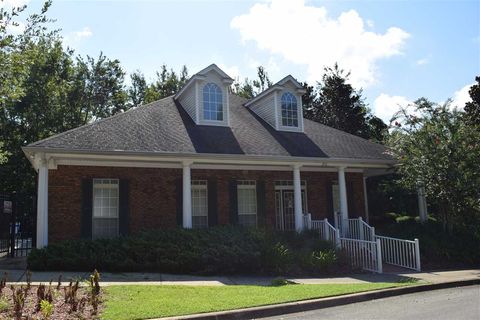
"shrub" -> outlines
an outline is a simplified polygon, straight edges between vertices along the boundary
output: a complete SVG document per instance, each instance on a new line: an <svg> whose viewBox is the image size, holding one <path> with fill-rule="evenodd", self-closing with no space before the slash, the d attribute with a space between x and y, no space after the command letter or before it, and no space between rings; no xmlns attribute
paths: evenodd
<svg viewBox="0 0 480 320"><path fill-rule="evenodd" d="M480 263L480 229L477 225L477 230L473 228L458 228L449 233L445 232L441 223L434 220L430 220L423 224L411 219L403 221L401 220L378 229L379 234L406 239L411 239L418 238L420 243L421 259L423 268L428 268L466 266L478 266Z"/></svg>
<svg viewBox="0 0 480 320"><path fill-rule="evenodd" d="M284 274L312 272L332 272L338 269L336 266L339 262L329 243L320 240L317 232L306 232L299 234L295 232L278 232L262 229L254 229L226 226L220 226L202 230L170 229L145 232L127 237L89 241L85 240L66 241L49 245L45 248L32 250L28 258L28 266L33 270L50 270L83 271L94 269L113 272L144 271L170 273L203 274ZM308 264L300 263L305 255L313 256Z"/></svg>

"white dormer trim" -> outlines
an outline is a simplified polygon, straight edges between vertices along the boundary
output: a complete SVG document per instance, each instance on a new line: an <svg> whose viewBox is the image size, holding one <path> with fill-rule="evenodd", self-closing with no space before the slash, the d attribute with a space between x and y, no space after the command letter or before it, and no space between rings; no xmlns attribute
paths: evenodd
<svg viewBox="0 0 480 320"><path fill-rule="evenodd" d="M214 64L211 64L191 77L184 86L174 97L175 100L180 102L183 108L190 116L197 125L230 126L229 97L229 89L234 80L230 77L222 70ZM214 83L219 87L222 92L223 120L211 120L203 119L203 103L203 87L209 82Z"/></svg>
<svg viewBox="0 0 480 320"><path fill-rule="evenodd" d="M298 81L290 75L288 75L252 99L246 102L244 106L249 108L276 130L278 131L299 132L304 132L303 110L302 101L302 96L306 91ZM298 126L283 126L282 123L281 97L285 92L289 92L294 95L297 101L297 112Z"/></svg>
<svg viewBox="0 0 480 320"><path fill-rule="evenodd" d="M267 89L248 101L243 105L247 107L251 105L257 101L261 99L275 90L283 90L285 89L284 84L285 86L285 83L289 82L293 83L296 88L296 90L295 90L297 94L302 95L306 93L306 91L303 87L293 76L289 75L288 75Z"/></svg>

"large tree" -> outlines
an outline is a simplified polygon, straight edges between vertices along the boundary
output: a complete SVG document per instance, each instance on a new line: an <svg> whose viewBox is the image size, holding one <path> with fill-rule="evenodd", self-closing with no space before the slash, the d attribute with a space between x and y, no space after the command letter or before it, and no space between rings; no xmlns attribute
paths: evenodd
<svg viewBox="0 0 480 320"><path fill-rule="evenodd" d="M474 124L480 126L480 76L475 77L476 83L470 87L469 94L472 100L466 103L464 110L465 110L465 115L466 119L470 124Z"/></svg>
<svg viewBox="0 0 480 320"><path fill-rule="evenodd" d="M480 132L465 122L462 112L450 108L450 101L440 106L423 98L414 102L414 112L409 112L404 109L396 115L396 124L389 139L388 145L399 162L398 170L401 175L403 185L411 190L415 190L419 184L424 185L429 203L438 209L436 213L443 223L445 228L457 225L468 226L477 223L480 219L480 160Z"/></svg>
<svg viewBox="0 0 480 320"><path fill-rule="evenodd" d="M51 2L47 2L40 13L31 15L26 19L28 23L23 33L16 35L11 34L4 24L0 24L0 62L2 66L0 73L0 116L1 156L3 163L0 169L0 192L29 192L33 191L34 173L21 150L22 146L81 125L93 120L109 116L128 109L127 94L124 87L124 73L117 60L110 60L102 54L96 59L90 57L84 58L74 55L73 50L65 49L57 32L48 30L46 12ZM14 18L22 14L24 8L14 8L10 11L0 10L4 22L15 26Z"/></svg>
<svg viewBox="0 0 480 320"><path fill-rule="evenodd" d="M147 103L151 102L173 95L179 91L185 84L188 80L188 70L186 66L183 66L178 76L173 69L168 70L167 66L165 64L161 66L161 70L155 74L157 77L155 81L147 86L145 90L144 102Z"/></svg>
<svg viewBox="0 0 480 320"><path fill-rule="evenodd" d="M386 131L387 127L382 120L370 113L364 101L361 90L356 90L348 81L349 75L336 64L332 67L327 67L321 81L318 84L316 90L305 84L304 86L307 91L303 98L304 112L304 116L309 119L361 137L378 141L382 141Z"/></svg>
<svg viewBox="0 0 480 320"><path fill-rule="evenodd" d="M269 78L267 71L261 66L257 66L257 79L250 80L246 77L242 83L237 79L232 86L232 91L236 94L240 96L245 98L250 99L267 89L273 84Z"/></svg>

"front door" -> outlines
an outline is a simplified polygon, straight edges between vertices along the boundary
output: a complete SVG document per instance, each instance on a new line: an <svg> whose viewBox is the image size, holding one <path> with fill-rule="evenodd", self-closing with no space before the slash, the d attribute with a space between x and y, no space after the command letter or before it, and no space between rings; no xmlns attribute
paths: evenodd
<svg viewBox="0 0 480 320"><path fill-rule="evenodd" d="M276 212L276 226L278 230L295 230L295 225L294 202L294 190L275 190ZM306 210L305 191L303 190L301 191L302 199L302 204L303 214L305 214Z"/></svg>

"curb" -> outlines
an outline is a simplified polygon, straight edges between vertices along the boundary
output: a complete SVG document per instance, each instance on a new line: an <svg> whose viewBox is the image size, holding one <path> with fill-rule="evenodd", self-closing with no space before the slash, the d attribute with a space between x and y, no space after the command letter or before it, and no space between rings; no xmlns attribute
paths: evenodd
<svg viewBox="0 0 480 320"><path fill-rule="evenodd" d="M344 305L354 303L401 295L441 289L474 285L480 284L480 279L471 279L469 280L463 280L422 285L418 285L396 288L383 289L375 291L351 294L310 300L306 300L279 304L256 307L225 311L197 314L175 317L158 318L150 320L171 320L175 319L182 320L192 319L199 320L211 320L250 319L267 317L291 313L303 312L318 309Z"/></svg>

